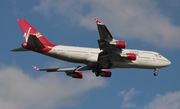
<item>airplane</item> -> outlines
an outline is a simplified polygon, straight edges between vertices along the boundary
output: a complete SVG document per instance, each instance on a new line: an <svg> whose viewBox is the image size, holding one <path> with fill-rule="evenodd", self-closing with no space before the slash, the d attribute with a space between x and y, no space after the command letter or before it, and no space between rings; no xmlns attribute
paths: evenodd
<svg viewBox="0 0 180 109"><path fill-rule="evenodd" d="M61 60L76 63L86 64L82 66L71 67L67 68L38 68L37 66L33 66L35 70L39 71L54 72L64 72L69 76L73 78L82 79L83 75L82 71L91 70L98 78L98 76L105 77L111 77L112 72L108 69L117 68L131 68L150 69L154 69L154 76L157 76L158 72L156 71L160 68L166 67L170 65L171 63L168 59L158 53L158 52L142 50L130 49L125 49L126 45L127 44L123 41L118 40L114 39L110 32L105 24L101 23L98 19L94 19L97 26L100 38L98 41L99 48L91 48L83 47L67 46L54 44L49 41L38 31L25 20L23 19L17 19L17 21L25 39L25 42L22 43L20 48L14 49L10 51L16 52L23 51L32 51L48 56Z"/></svg>

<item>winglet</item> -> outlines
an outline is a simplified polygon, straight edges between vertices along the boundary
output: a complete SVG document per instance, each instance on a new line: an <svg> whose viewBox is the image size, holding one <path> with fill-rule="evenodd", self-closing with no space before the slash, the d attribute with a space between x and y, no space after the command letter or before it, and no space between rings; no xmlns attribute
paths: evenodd
<svg viewBox="0 0 180 109"><path fill-rule="evenodd" d="M39 71L39 68L37 66L33 66L34 69L38 71Z"/></svg>
<svg viewBox="0 0 180 109"><path fill-rule="evenodd" d="M104 24L102 23L97 19L95 19L95 23L98 24L102 24L100 25Z"/></svg>

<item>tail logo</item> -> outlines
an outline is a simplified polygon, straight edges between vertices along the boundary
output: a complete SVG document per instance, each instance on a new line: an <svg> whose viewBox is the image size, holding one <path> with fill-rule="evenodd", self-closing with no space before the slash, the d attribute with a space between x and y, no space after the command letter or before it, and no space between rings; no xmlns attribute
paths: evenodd
<svg viewBox="0 0 180 109"><path fill-rule="evenodd" d="M26 42L27 42L31 28L30 26L28 30L26 34L26 31L23 36L24 37Z"/></svg>
<svg viewBox="0 0 180 109"><path fill-rule="evenodd" d="M37 37L38 38L42 36L40 32L36 32L36 33L32 35L36 35Z"/></svg>
<svg viewBox="0 0 180 109"><path fill-rule="evenodd" d="M31 28L30 26L28 30L26 34L26 31L23 36L24 37L26 42L28 41L29 35L30 33L31 35L30 31L31 33ZM31 34L34 35L38 38L42 36L40 32L36 31L36 33Z"/></svg>

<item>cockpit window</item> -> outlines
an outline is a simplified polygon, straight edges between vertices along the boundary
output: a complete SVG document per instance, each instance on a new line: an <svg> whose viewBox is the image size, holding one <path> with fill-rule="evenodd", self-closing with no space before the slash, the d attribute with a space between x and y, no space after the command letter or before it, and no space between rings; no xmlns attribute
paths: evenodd
<svg viewBox="0 0 180 109"><path fill-rule="evenodd" d="M162 56L158 53L157 54L153 54L158 58L161 58Z"/></svg>

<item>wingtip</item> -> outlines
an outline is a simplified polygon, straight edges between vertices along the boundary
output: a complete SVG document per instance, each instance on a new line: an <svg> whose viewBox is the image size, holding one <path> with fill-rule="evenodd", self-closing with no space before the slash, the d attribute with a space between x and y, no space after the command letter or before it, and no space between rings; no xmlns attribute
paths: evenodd
<svg viewBox="0 0 180 109"><path fill-rule="evenodd" d="M100 20L96 19L95 18L95 23L98 24L102 24Z"/></svg>
<svg viewBox="0 0 180 109"><path fill-rule="evenodd" d="M38 71L40 69L36 66L33 66L34 69Z"/></svg>

